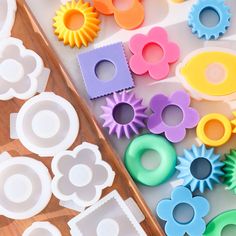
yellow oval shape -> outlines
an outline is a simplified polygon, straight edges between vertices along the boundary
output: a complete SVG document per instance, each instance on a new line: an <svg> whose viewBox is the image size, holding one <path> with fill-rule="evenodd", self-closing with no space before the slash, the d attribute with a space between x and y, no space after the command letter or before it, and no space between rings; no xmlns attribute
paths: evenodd
<svg viewBox="0 0 236 236"><path fill-rule="evenodd" d="M193 96L198 99L215 100L220 100L224 99L229 100L236 99L236 52L230 50L219 48L205 48L194 52L184 59L183 63L180 64L177 69L177 74L181 79L186 89L190 91Z"/></svg>

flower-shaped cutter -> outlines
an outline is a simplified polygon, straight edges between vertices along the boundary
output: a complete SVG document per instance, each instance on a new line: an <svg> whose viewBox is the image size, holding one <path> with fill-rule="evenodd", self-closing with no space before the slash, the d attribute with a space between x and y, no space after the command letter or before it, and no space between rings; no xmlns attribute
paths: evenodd
<svg viewBox="0 0 236 236"><path fill-rule="evenodd" d="M160 201L157 206L156 211L158 216L162 219L166 221L165 230L166 234L170 236L174 235L177 236L183 236L186 232L190 236L201 235L205 232L206 225L203 219L209 212L209 204L207 200L203 197L198 196L193 198L191 191L187 188L182 186L178 186L173 190L171 195L171 199L165 199ZM188 222L184 223L179 222L175 217L174 212L177 206L181 206L181 204L186 204L193 209L193 215L192 219Z"/></svg>
<svg viewBox="0 0 236 236"><path fill-rule="evenodd" d="M148 72L151 78L158 80L164 79L168 76L170 69L170 65L178 60L180 55L180 51L178 45L172 42L168 42L168 35L165 29L158 27L154 27L149 31L148 35L138 34L133 36L129 43L129 49L133 54L130 59L129 64L131 69L134 73L138 75L142 75ZM144 49L150 45L150 44L154 44L160 47L163 52L163 55L161 59L157 61L152 63L147 61L143 55Z"/></svg>
<svg viewBox="0 0 236 236"><path fill-rule="evenodd" d="M50 70L44 67L43 61L39 55L33 51L25 48L22 41L16 38L7 38L0 41L0 96L0 100L8 100L14 98L14 97L25 100L33 96L38 92L42 92L45 90L48 79L49 78Z"/></svg>
<svg viewBox="0 0 236 236"><path fill-rule="evenodd" d="M115 173L107 162L103 161L98 146L85 142L80 145L76 147L73 151L68 151L62 152L57 155L53 158L52 165L52 170L55 175L52 182L52 189L53 193L57 198L61 200L61 205L80 211L82 211L87 207L97 202L100 198L102 194L103 189L112 186L115 177Z"/></svg>
<svg viewBox="0 0 236 236"><path fill-rule="evenodd" d="M166 138L170 141L174 143L180 142L185 138L186 134L186 129L194 128L197 124L199 120L199 116L198 112L194 109L190 107L190 101L191 103L190 96L185 92L180 90L172 94L169 98L162 94L155 95L151 100L150 107L153 113L149 118L147 124L148 129L154 134L158 134L165 133ZM171 107L169 106L174 106L182 111L183 117L182 121L176 125L168 125L163 119L163 113L167 107Z"/></svg>
<svg viewBox="0 0 236 236"><path fill-rule="evenodd" d="M201 145L199 148L194 145L193 144L192 149L188 150L184 149L184 156L179 158L180 164L176 168L180 172L177 178L184 179L184 186L189 186L192 192L198 188L202 194L206 188L213 190L213 185L216 183L220 183L220 177L224 174L221 169L225 164L219 160L221 156L214 153L214 148L207 149L205 145Z"/></svg>

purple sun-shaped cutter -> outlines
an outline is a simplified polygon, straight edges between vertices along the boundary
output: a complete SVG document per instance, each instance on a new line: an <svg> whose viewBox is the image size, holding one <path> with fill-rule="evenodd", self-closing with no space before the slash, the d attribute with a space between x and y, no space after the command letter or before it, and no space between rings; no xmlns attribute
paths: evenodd
<svg viewBox="0 0 236 236"><path fill-rule="evenodd" d="M117 137L120 138L125 135L129 139L134 134L139 134L140 128L144 128L145 126L144 120L148 117L145 113L146 109L142 104L142 99L136 98L135 94L131 92L125 92L120 93L114 93L112 97L105 98L107 103L106 106L101 106L104 113L100 116L104 121L103 127L109 127L109 135L116 133Z"/></svg>
<svg viewBox="0 0 236 236"><path fill-rule="evenodd" d="M155 95L151 100L150 107L153 113L148 119L147 126L150 132L157 134L165 133L166 138L171 142L176 143L181 141L185 138L186 134L186 129L194 128L198 124L199 120L199 116L198 112L194 109L190 107L191 100L189 95L184 91L177 91L168 97L162 94ZM177 111L181 111L182 115L182 120L175 125L171 125L166 122L163 116L164 112L171 107ZM174 120L176 118L175 114L172 114Z"/></svg>

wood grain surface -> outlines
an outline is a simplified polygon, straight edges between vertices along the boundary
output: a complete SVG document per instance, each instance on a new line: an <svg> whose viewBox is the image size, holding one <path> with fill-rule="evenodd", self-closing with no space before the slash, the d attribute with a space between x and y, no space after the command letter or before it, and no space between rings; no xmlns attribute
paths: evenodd
<svg viewBox="0 0 236 236"><path fill-rule="evenodd" d="M78 94L70 80L68 75L63 66L52 50L49 43L45 37L32 14L26 4L23 0L17 0L18 8L12 35L22 40L27 48L31 49L37 52L42 58L46 67L50 68L51 72L49 82L47 86L47 91L52 91L70 101L75 108L79 116L81 125L79 134L71 149L85 141L98 145L103 156L103 159L108 162L116 173L115 181L112 187L107 189L103 192L103 196L116 188L124 199L131 197L136 201L146 218L141 224L148 236L155 236L164 235L163 231L150 211L140 194L136 186L127 172L122 162L111 147L109 143L105 138L94 117L87 107L83 99ZM56 199L53 197L45 210L38 215L30 219L21 221L13 220L0 216L0 236L21 236L24 230L36 221L49 221L57 226L64 236L70 235L67 223L72 217L79 213L60 207ZM24 102L17 99L13 99L6 102L0 102L0 152L7 151L13 156L29 156L41 161L50 169L51 158L41 158L25 149L18 140L11 140L9 136L10 132L9 127L9 118L11 113L17 113Z"/></svg>

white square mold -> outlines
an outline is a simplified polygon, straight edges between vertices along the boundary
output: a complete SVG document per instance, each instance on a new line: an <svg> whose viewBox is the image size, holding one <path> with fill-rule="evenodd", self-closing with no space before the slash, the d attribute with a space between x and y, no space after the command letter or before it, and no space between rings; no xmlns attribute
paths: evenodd
<svg viewBox="0 0 236 236"><path fill-rule="evenodd" d="M90 207L68 222L69 228L70 226L72 236L85 236L89 235L98 236L147 236L139 223L145 219L142 213L133 199L128 199L128 202L123 200L116 190L106 196L94 205Z"/></svg>
<svg viewBox="0 0 236 236"><path fill-rule="evenodd" d="M74 143L79 131L79 119L77 113L72 105L67 100L62 97L50 92L44 92L28 100L21 108L18 114L14 113L11 116L10 128L11 138L19 139L22 144L30 151L37 154L42 157L53 156L62 151L66 150Z"/></svg>

